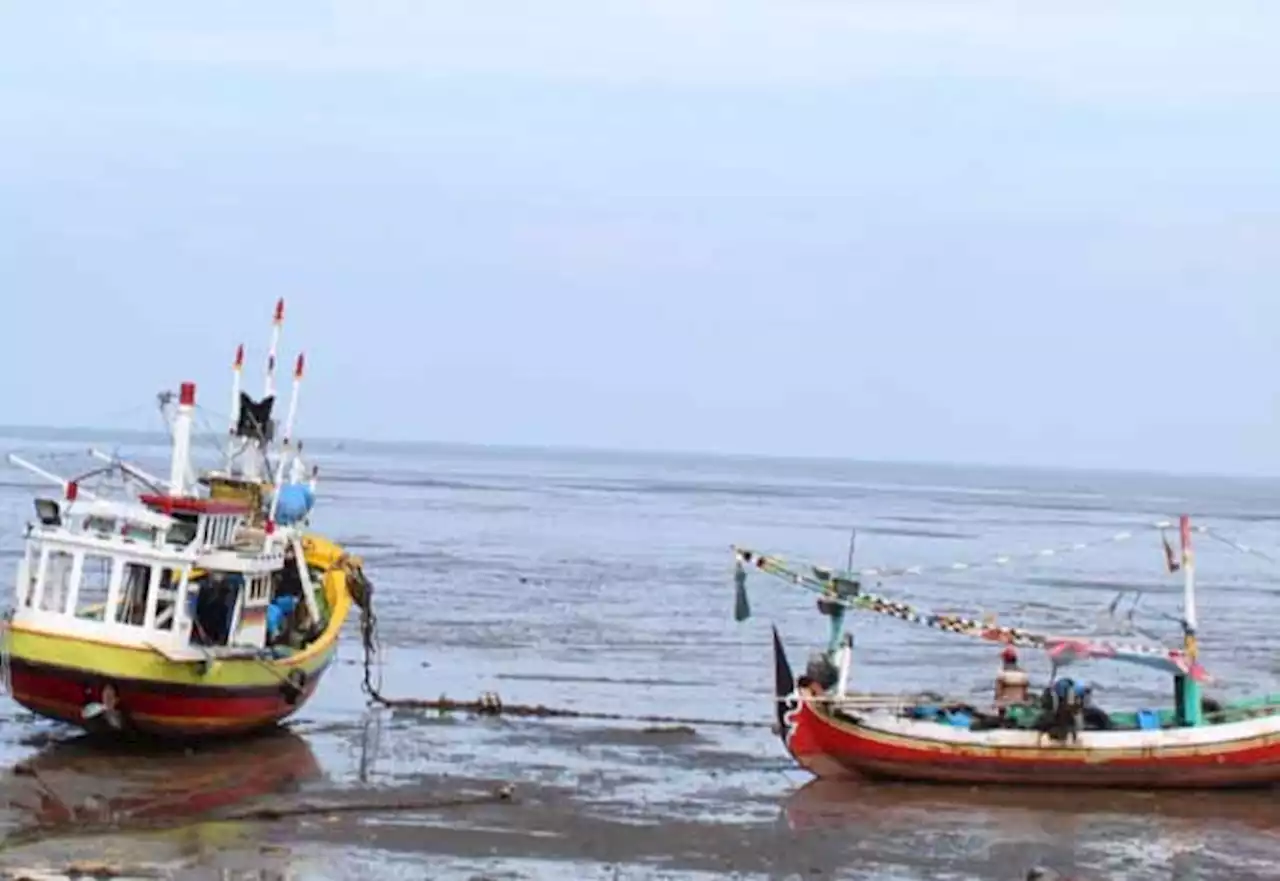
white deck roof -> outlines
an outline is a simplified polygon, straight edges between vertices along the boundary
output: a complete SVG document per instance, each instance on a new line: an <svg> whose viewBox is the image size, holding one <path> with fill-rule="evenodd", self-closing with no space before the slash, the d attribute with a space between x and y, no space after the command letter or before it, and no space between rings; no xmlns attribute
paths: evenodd
<svg viewBox="0 0 1280 881"><path fill-rule="evenodd" d="M66 517L97 517L105 519L123 520L144 527L167 530L175 525L176 521L168 516L154 511L140 504L98 498L88 501L78 501L68 506L64 512Z"/></svg>

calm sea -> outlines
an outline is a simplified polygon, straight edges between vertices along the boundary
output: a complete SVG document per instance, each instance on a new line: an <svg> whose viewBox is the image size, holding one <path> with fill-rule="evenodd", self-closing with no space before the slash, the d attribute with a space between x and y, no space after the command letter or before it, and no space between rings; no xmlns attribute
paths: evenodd
<svg viewBox="0 0 1280 881"><path fill-rule="evenodd" d="M965 611L1035 626L1093 628L1119 589L1139 589L1138 624L1172 636L1182 583L1164 572L1160 536L1149 524L1186 512L1221 535L1280 559L1280 482L1198 477L358 443L310 445L321 479L315 526L362 555L376 586L387 694L471 699L494 690L506 701L626 714L771 721L770 623L777 623L797 664L826 637L810 597L758 578L751 583L752 620L734 623L730 545L842 564L855 528L857 566L941 565L1082 543L1100 546L1005 567L885 580L881 590L929 608ZM883 879L1021 878L1030 864L1048 865L1083 878L1178 881L1277 877L1280 817L1271 797L1156 798L883 787L808 787L768 728L697 727L691 736L645 734L643 722L436 719L408 713L368 713L359 689L359 641L352 625L342 658L293 727L320 770L306 787L395 789L445 774L556 790L584 824L595 842L574 842L568 819L557 833L514 824L480 843L479 820L407 815L362 821L362 832L341 846L327 842L323 828L270 844L283 877L602 877L817 877ZM1203 656L1224 697L1280 688L1275 659L1278 568L1207 536L1197 536ZM904 623L855 617L859 687L988 694L996 665L996 649ZM1102 706L1163 703L1171 687L1157 672L1092 664L1080 672L1099 683ZM17 469L0 470L0 561L12 568L38 482ZM84 438L7 436L0 443L63 475L93 468ZM65 736L2 698L0 756L11 763L59 744L31 746L33 733ZM97 444L164 470L164 447L104 435ZM411 835L443 824L471 829L471 837ZM599 843L626 827L637 831L614 849ZM1047 663L1031 658L1033 675L1047 674ZM1104 541L1129 530L1129 541Z"/></svg>

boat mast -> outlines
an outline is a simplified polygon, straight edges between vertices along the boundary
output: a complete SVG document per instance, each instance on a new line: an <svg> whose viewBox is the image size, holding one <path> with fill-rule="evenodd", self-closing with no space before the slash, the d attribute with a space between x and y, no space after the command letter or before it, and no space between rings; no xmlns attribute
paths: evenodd
<svg viewBox="0 0 1280 881"><path fill-rule="evenodd" d="M296 419L299 393L304 370L305 359L303 354L299 354L295 368L289 408L285 424L280 454L274 479L274 491L267 519L269 523L274 523L278 507L280 493L283 483L286 464L291 448L291 438Z"/></svg>
<svg viewBox="0 0 1280 881"><path fill-rule="evenodd" d="M1192 547L1190 517L1184 514L1180 516L1181 563L1184 579L1183 616L1184 648L1188 664L1195 666L1198 658L1194 552ZM1199 683L1190 676L1181 676L1179 686L1180 714L1187 725L1199 725L1202 721L1202 709Z"/></svg>
<svg viewBox="0 0 1280 881"><path fill-rule="evenodd" d="M1197 615L1195 595L1194 556L1191 540L1191 532L1189 516L1183 514L1180 518L1180 535L1184 584L1183 612L1184 624L1184 648L1190 660L1194 661L1197 653L1196 631L1197 627Z"/></svg>
<svg viewBox="0 0 1280 881"><path fill-rule="evenodd" d="M284 316L284 298L279 298L273 316L272 334L266 362L263 401L275 396L275 365ZM267 450L267 443L256 439L250 443L251 452L245 465L245 475L248 480L261 481L264 476L262 472L262 460ZM267 426L260 427L265 430Z"/></svg>
<svg viewBox="0 0 1280 881"><path fill-rule="evenodd" d="M225 467L227 475L231 476L235 454L235 444L240 412L240 400L244 351L244 346L242 342L237 348L233 367L232 400L230 411L229 436L226 451L226 463Z"/></svg>
<svg viewBox="0 0 1280 881"><path fill-rule="evenodd" d="M183 382L180 387L179 403L173 425L173 440L171 466L169 482L169 495L179 497L186 495L191 441L192 415L195 403L195 383Z"/></svg>

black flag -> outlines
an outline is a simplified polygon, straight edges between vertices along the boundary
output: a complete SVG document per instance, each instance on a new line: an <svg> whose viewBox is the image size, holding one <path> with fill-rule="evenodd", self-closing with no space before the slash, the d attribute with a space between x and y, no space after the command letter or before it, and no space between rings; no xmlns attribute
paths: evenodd
<svg viewBox="0 0 1280 881"><path fill-rule="evenodd" d="M734 576L735 590L735 621L740 622L747 620L751 614L748 596L746 590L746 571L740 559L735 562Z"/></svg>
<svg viewBox="0 0 1280 881"><path fill-rule="evenodd" d="M271 419L271 414L275 395L270 395L257 402L241 391L239 412L235 434L239 437L255 440L267 445L274 437L274 424Z"/></svg>

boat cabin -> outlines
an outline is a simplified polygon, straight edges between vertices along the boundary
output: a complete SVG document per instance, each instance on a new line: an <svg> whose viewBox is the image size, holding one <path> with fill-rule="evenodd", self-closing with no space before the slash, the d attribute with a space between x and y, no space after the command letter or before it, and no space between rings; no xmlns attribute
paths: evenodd
<svg viewBox="0 0 1280 881"><path fill-rule="evenodd" d="M151 648L173 660L272 650L278 637L289 635L283 624L301 606L313 623L319 620L313 586L296 536L289 530L256 529L247 525L248 507L240 501L144 494L137 503L93 498L80 500L74 483L68 485L65 503L45 498L35 500L37 520L29 525L19 569L15 614L37 629L123 645Z"/></svg>

